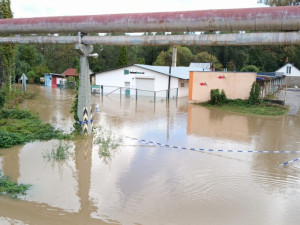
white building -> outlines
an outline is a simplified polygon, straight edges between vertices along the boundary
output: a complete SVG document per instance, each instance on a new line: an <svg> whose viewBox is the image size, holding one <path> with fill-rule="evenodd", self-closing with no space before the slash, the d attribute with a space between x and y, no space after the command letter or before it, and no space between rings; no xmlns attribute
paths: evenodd
<svg viewBox="0 0 300 225"><path fill-rule="evenodd" d="M286 63L285 65L276 71L277 72L282 72L285 76L284 80L283 85L287 85L289 87L300 86L300 73L299 69L294 66L294 65L290 63Z"/></svg>
<svg viewBox="0 0 300 225"><path fill-rule="evenodd" d="M180 97L184 97L188 96L189 90L189 73L191 70L196 71L201 71L201 69L185 67L171 67L171 73L169 77L169 66L154 66L135 64L133 65L127 66L106 71L100 72L95 74L95 85L103 86L103 93L107 94L108 93L114 92L117 94L121 93L128 95L136 95L136 90L138 93L138 95L145 96L152 96L161 97L165 98L167 96L169 81L170 83L170 97L172 98L177 96Z"/></svg>
<svg viewBox="0 0 300 225"><path fill-rule="evenodd" d="M286 63L284 66L274 72L283 72L285 76L293 76L300 77L300 73L299 69L294 66L294 65L290 63Z"/></svg>

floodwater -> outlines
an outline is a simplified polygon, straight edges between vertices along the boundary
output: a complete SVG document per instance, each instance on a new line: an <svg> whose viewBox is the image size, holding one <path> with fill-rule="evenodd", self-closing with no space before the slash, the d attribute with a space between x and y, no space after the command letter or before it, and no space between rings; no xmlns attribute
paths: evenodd
<svg viewBox="0 0 300 225"><path fill-rule="evenodd" d="M300 225L300 161L283 166L278 165L299 157L300 151L300 111L278 117L270 117L250 116L224 112L188 104L187 99L171 100L168 105L164 100L154 103L151 98L128 98L116 96L92 96L93 104L99 104L100 112L94 116L94 125L124 139L119 148L113 151L109 158L99 155L99 145L94 144L93 137L86 137L67 142L71 156L64 163L44 160L43 154L58 145L59 141L35 142L7 149L0 149L0 168L6 176L10 176L12 180L33 185L26 196L16 199L0 196L0 224L48 224L55 225L114 224L181 225L185 224L236 225L270 224L275 225ZM42 119L67 132L72 130L73 117L70 113L73 97L71 91L39 87L39 95L34 99L28 100L19 106L37 112ZM242 151L238 152L195 151L178 148L163 148L147 145L148 141L188 148ZM295 154L253 153L243 152L250 151L299 151ZM300 103L299 92L287 92L287 100ZM143 141L139 142L125 137L133 137Z"/></svg>

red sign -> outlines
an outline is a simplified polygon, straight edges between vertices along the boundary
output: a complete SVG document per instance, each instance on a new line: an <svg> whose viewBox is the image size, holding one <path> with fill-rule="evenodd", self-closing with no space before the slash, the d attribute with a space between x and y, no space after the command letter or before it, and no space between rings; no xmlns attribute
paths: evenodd
<svg viewBox="0 0 300 225"><path fill-rule="evenodd" d="M202 82L199 84L202 86L207 86L207 83L205 81L204 83Z"/></svg>
<svg viewBox="0 0 300 225"><path fill-rule="evenodd" d="M221 79L223 79L227 78L223 75L224 76L220 76L217 78Z"/></svg>

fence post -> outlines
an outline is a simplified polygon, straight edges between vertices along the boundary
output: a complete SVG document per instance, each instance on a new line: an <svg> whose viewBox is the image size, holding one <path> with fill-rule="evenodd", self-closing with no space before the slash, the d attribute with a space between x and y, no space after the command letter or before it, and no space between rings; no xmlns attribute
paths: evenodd
<svg viewBox="0 0 300 225"><path fill-rule="evenodd" d="M136 102L138 98L138 90L136 88Z"/></svg>
<svg viewBox="0 0 300 225"><path fill-rule="evenodd" d="M120 88L120 99L121 101L122 89L122 88Z"/></svg>
<svg viewBox="0 0 300 225"><path fill-rule="evenodd" d="M103 85L100 86L101 90L101 96L103 96Z"/></svg>
<svg viewBox="0 0 300 225"><path fill-rule="evenodd" d="M154 91L154 104L156 101L156 91Z"/></svg>
<svg viewBox="0 0 300 225"><path fill-rule="evenodd" d="M176 90L176 99L178 99L178 87Z"/></svg>

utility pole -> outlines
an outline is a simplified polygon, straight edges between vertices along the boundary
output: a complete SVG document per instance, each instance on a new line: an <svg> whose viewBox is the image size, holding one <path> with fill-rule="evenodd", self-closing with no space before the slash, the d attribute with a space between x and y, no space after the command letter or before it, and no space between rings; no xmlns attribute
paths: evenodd
<svg viewBox="0 0 300 225"><path fill-rule="evenodd" d="M79 120L80 123L82 127L82 133L85 134L90 135L92 132L93 125L91 103L90 79L88 58L86 58L90 56L98 58L98 54L90 54L93 50L93 46L92 45L88 45L82 44L81 39L82 35L79 31L78 36L78 44L75 45L75 48L79 51L80 55L80 72L79 81L78 100L78 104L77 113Z"/></svg>
<svg viewBox="0 0 300 225"><path fill-rule="evenodd" d="M170 93L171 77L171 69L172 67L176 67L177 61L177 48L175 45L173 46L172 55L170 57L169 74L168 81L168 101L170 98Z"/></svg>

